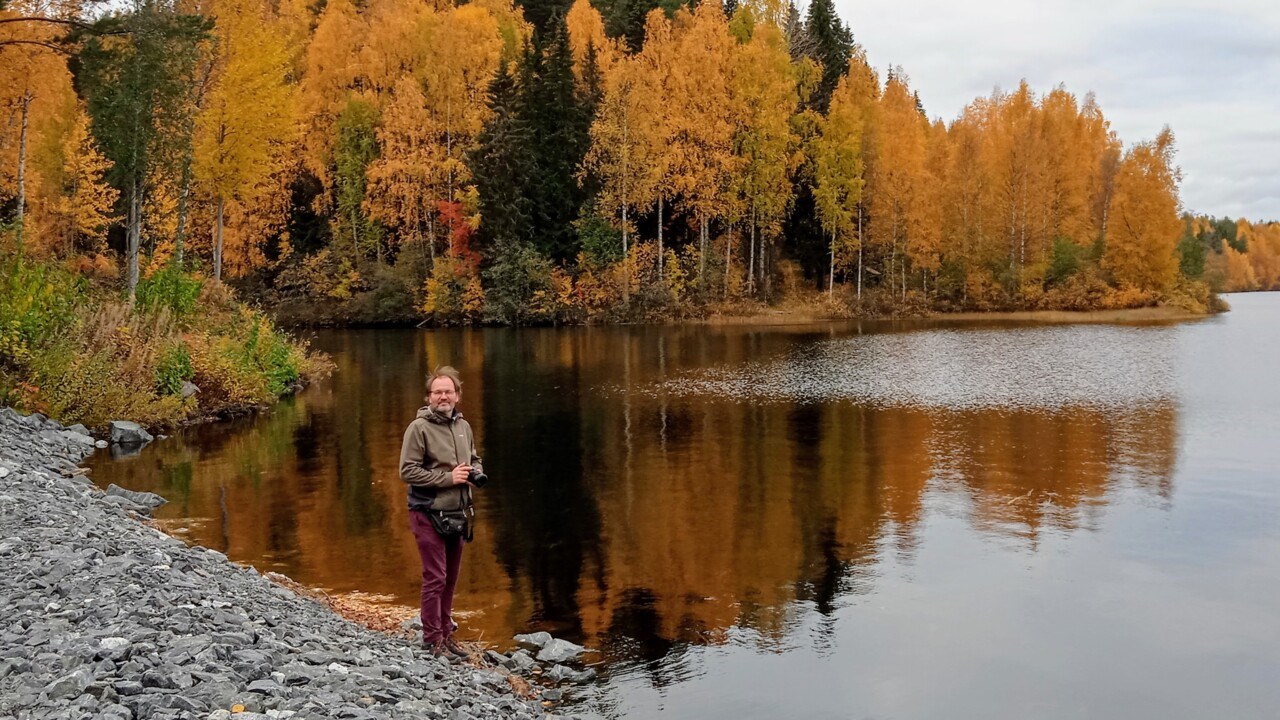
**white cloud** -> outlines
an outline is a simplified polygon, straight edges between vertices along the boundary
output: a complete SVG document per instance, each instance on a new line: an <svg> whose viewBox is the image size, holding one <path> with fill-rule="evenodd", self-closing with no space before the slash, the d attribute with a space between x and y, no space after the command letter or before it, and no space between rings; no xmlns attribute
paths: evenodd
<svg viewBox="0 0 1280 720"><path fill-rule="evenodd" d="M1125 144L1151 139L1167 123L1177 136L1178 162L1184 173L1182 196L1185 208L1200 213L1280 220L1280 3L1254 0L1172 0L1158 3L1147 0L1098 0L1003 3L958 3L953 0L915 0L892 2L836 0L837 8L881 73L891 65L902 65L930 115L950 121L975 97L988 95L995 88L1013 89L1023 77L1041 94L1061 83L1080 98L1091 90Z"/></svg>

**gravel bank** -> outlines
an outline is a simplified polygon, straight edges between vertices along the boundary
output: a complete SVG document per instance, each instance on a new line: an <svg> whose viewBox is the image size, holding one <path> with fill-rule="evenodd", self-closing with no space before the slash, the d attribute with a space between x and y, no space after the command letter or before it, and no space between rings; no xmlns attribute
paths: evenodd
<svg viewBox="0 0 1280 720"><path fill-rule="evenodd" d="M450 665L431 657L412 644L350 623L331 611L270 582L254 570L231 563L219 552L187 545L138 521L133 514L150 500L144 493L104 494L77 472L77 463L94 450L93 439L37 415L25 416L0 408L0 718L219 718L432 718L542 718L542 706L514 694L504 671Z"/></svg>

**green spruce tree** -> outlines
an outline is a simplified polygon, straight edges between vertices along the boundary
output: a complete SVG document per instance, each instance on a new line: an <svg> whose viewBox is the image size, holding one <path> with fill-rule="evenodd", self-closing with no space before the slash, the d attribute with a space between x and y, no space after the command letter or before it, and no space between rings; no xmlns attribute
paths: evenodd
<svg viewBox="0 0 1280 720"><path fill-rule="evenodd" d="M478 235L478 246L487 266L497 261L496 250L514 242L531 243L533 205L528 190L536 182L532 134L521 109L521 94L516 79L504 64L492 82L489 90L493 109L492 118L478 138L477 147L470 155L469 164L478 193L479 210L482 220Z"/></svg>

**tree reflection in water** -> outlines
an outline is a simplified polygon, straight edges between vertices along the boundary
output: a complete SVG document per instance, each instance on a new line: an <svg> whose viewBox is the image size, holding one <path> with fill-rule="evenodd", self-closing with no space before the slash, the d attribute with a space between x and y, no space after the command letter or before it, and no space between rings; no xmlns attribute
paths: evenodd
<svg viewBox="0 0 1280 720"><path fill-rule="evenodd" d="M481 525L464 561L458 603L466 634L502 645L516 632L542 628L600 649L605 659L640 665L658 686L681 666L672 659L687 646L749 641L765 649L786 649L800 612L817 612L815 649L833 642L836 610L876 590L878 567L888 558L909 564L920 548L921 526L933 515L964 518L971 530L1034 554L1045 533L1070 534L1098 528L1113 493L1134 489L1168 502L1177 442L1177 405L1150 395L1124 402L1043 404L966 406L887 404L857 399L770 395L770 363L857 333L854 327L835 326L818 331L741 327L399 331L338 331L318 334L316 346L333 354L340 368L332 380L259 417L184 430L129 460L94 459L94 480L162 493L172 501L158 514L187 529L188 539L331 592L361 591L412 607L416 601L418 564L396 467L402 430L422 403L422 374L436 364L453 363L464 373L462 411L474 426L492 483L477 493ZM744 397L692 392L686 379L706 372L764 392ZM1114 343L1166 343L1159 328L1106 329L1092 339ZM1109 383L1146 383L1141 366L1112 369ZM945 376L947 356L910 359L921 372ZM1059 357L1045 357L1040 366L1063 374L1082 370Z"/></svg>

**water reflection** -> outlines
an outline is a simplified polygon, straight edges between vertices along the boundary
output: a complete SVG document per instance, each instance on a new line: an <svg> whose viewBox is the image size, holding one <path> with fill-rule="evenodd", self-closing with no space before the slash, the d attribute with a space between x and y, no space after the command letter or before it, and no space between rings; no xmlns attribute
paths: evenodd
<svg viewBox="0 0 1280 720"><path fill-rule="evenodd" d="M160 511L196 542L332 592L362 591L412 607L416 600L418 564L396 467L402 430L421 402L423 372L438 363L453 362L465 375L461 409L474 427L493 482L478 494L482 524L464 562L459 602L468 635L503 644L513 633L542 628L601 649L604 659L637 667L657 687L685 677L681 658L691 647L746 644L770 652L786 652L806 632L819 655L834 651L838 613L877 588L885 562L910 565L921 548L926 517L957 518L976 535L1034 554L1045 537L1098 529L1114 493L1134 491L1168 502L1178 441L1178 407L1169 390L1169 329L1109 327L860 334L853 326L816 328L656 328L326 332L314 340L338 362L336 378L258 418L189 429L125 461L94 460L95 481L160 492L173 502ZM1091 350L1063 352L1060 341Z"/></svg>

